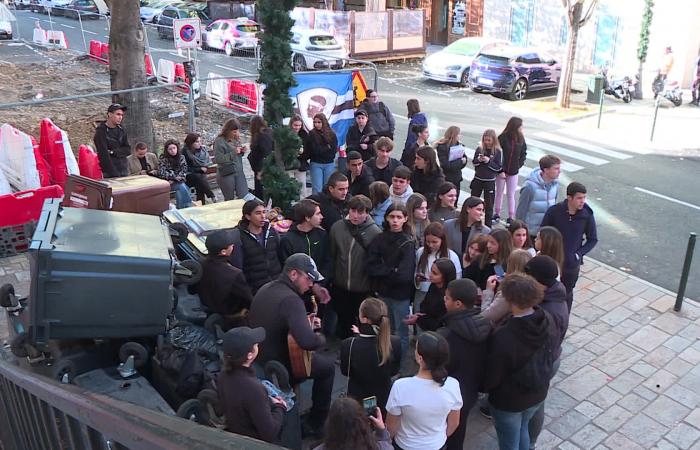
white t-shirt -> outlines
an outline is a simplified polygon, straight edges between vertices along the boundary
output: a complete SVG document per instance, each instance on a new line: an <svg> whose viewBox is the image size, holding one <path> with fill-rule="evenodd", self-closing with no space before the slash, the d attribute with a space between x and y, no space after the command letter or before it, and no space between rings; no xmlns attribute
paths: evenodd
<svg viewBox="0 0 700 450"><path fill-rule="evenodd" d="M455 266L456 272L456 279L462 278L462 266L459 258L453 250L448 249L448 256ZM423 274L428 280L434 261L438 258L436 253L430 253L428 256L426 267ZM428 292L431 283L427 280L416 285L417 289L423 292ZM416 250L416 268L425 248L425 247L421 247Z"/></svg>
<svg viewBox="0 0 700 450"><path fill-rule="evenodd" d="M447 439L447 416L451 411L461 409L463 404L458 381L449 376L442 387L432 380L415 377L398 379L393 385L386 406L387 412L395 416L401 416L400 426L395 438L396 443L405 450L438 450L444 445Z"/></svg>

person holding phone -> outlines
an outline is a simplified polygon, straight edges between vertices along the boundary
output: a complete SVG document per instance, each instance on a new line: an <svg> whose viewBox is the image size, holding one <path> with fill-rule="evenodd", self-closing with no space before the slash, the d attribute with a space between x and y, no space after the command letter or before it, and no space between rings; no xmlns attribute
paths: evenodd
<svg viewBox="0 0 700 450"><path fill-rule="evenodd" d="M446 311L444 303L445 290L448 284L456 278L456 273L454 264L449 258L438 258L431 267L430 278L430 287L424 299L420 305L420 312L408 316L404 321L409 325L417 324L421 330L434 331L438 329L440 322Z"/></svg>
<svg viewBox="0 0 700 450"><path fill-rule="evenodd" d="M489 234L487 244L487 251L483 254L479 260L474 261L467 267L463 270L463 277L471 279L475 282L480 289L485 289L487 281L491 275L495 275L495 266L500 265L505 271L507 260L512 251L512 238L509 232L504 229L495 229Z"/></svg>
<svg viewBox="0 0 700 450"><path fill-rule="evenodd" d="M393 450L390 436L384 423L381 411L375 404L371 415L356 399L349 397L340 397L335 400L331 406L326 424L323 442L313 450L344 450L348 449L377 450ZM371 399L376 397L370 397L366 405L370 404Z"/></svg>

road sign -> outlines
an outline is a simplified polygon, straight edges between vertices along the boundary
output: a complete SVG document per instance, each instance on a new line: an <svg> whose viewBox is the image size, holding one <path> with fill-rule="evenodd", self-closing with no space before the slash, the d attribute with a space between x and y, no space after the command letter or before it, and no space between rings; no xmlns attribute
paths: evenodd
<svg viewBox="0 0 700 450"><path fill-rule="evenodd" d="M196 18L187 18L183 19L175 19L173 22L173 31L175 48L197 48L201 47L201 28L200 19Z"/></svg>

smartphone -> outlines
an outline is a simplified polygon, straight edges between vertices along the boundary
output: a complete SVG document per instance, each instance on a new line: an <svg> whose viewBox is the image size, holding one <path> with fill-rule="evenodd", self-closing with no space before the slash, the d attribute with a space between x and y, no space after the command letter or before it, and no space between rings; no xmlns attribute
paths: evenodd
<svg viewBox="0 0 700 450"><path fill-rule="evenodd" d="M377 404L377 400L376 396L372 396L363 399L363 407L365 411L368 416L374 416L376 412Z"/></svg>
<svg viewBox="0 0 700 450"><path fill-rule="evenodd" d="M497 264L494 268L495 273L498 279L498 281L502 281L505 275L505 272L502 266Z"/></svg>

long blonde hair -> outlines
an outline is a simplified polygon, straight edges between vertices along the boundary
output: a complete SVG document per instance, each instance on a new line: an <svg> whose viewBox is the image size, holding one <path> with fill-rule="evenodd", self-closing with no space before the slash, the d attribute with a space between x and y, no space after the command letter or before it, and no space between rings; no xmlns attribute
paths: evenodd
<svg viewBox="0 0 700 450"><path fill-rule="evenodd" d="M382 301L376 298L368 297L361 304L359 308L359 315L369 320L370 324L374 328L377 335L377 346L380 358L380 366L385 364L390 358L392 349L391 340L391 328L388 315L388 310L386 304Z"/></svg>
<svg viewBox="0 0 700 450"><path fill-rule="evenodd" d="M435 144L445 144L449 147L459 144L459 138L461 131L459 127L455 126L449 126L446 130L442 139L441 139Z"/></svg>
<svg viewBox="0 0 700 450"><path fill-rule="evenodd" d="M481 141L480 146L482 150L482 154L486 156L491 156L497 153L497 151L502 151L495 130L491 129L487 129L483 132ZM490 136L492 144L490 148L485 147L484 138Z"/></svg>
<svg viewBox="0 0 700 450"><path fill-rule="evenodd" d="M527 263L532 257L531 253L526 250L522 249L514 249L511 253L507 260L507 265L508 273L520 272L524 272L524 268Z"/></svg>

